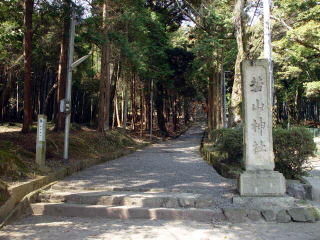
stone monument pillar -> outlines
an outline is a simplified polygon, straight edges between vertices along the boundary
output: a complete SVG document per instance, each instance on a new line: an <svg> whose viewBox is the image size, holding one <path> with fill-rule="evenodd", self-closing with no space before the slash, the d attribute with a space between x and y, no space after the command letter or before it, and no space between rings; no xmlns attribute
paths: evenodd
<svg viewBox="0 0 320 240"><path fill-rule="evenodd" d="M281 173L274 171L274 158L272 132L272 110L271 87L269 72L269 65L268 60L262 59L257 60L246 60L241 63L242 72L243 111L244 127L244 158L246 171L240 176L239 185L239 191L241 196L282 196L285 192L285 179Z"/></svg>

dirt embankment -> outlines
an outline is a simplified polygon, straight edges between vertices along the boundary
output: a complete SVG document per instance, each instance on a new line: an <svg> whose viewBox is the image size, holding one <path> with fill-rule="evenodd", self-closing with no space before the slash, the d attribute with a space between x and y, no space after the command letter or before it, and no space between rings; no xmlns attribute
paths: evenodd
<svg viewBox="0 0 320 240"><path fill-rule="evenodd" d="M46 166L48 166L48 172L41 172L35 163L36 143L36 127L32 127L32 132L28 134L24 134L20 132L21 128L18 124L7 125L5 126L0 126L0 179L6 184L11 186L19 183L25 181L35 178L40 175L44 175L66 164L62 160L64 140L64 133L52 131L53 126L48 123L47 137ZM93 129L77 125L73 125L70 136L70 148L69 153L70 159L69 164L85 159L102 158L109 155L113 155L119 152L140 148L149 143L176 137L185 131L189 125L184 125L180 126L178 131L170 133L164 136L156 128L153 132L153 137L151 141L149 131L133 130L122 131L124 129L111 130L104 133L100 133Z"/></svg>

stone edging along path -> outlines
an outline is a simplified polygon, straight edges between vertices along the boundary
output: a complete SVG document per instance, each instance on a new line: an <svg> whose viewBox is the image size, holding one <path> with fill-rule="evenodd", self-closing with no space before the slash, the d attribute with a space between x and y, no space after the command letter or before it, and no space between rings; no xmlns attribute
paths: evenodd
<svg viewBox="0 0 320 240"><path fill-rule="evenodd" d="M239 179L240 175L240 171L236 172L232 169L226 164L221 162L220 159L223 157L221 153L213 150L213 144L208 142L207 141L208 137L206 136L208 135L207 131L205 131L201 140L200 152L202 156L209 164L213 166L216 171L222 176L226 178L235 179Z"/></svg>
<svg viewBox="0 0 320 240"><path fill-rule="evenodd" d="M133 149L127 149L121 152L111 153L110 155L95 159L87 159L76 162L69 166L63 167L48 175L39 177L37 179L31 180L25 183L22 183L16 186L9 187L9 191L10 195L9 199L0 207L0 228L8 223L13 221L26 212L30 208L30 204L35 201L35 197L41 190L45 189L49 186L55 181L63 179L65 177L89 167L96 165L112 160L116 159L134 152L139 149L141 149L151 144L150 143L146 143L140 145ZM190 125L178 134L181 135L185 133L192 125L191 123Z"/></svg>
<svg viewBox="0 0 320 240"><path fill-rule="evenodd" d="M54 182L72 174L80 171L86 168L108 161L124 156L133 152L138 149L129 149L125 151L114 153L110 155L95 159L87 159L76 162L69 166L61 168L50 174L46 176L42 176L36 179L20 184L16 186L9 187L9 191L10 195L9 199L0 207L0 229L5 225L13 221L22 215L28 208L30 204L34 200L32 196L47 187L43 186L50 186ZM140 146L145 147L146 145Z"/></svg>

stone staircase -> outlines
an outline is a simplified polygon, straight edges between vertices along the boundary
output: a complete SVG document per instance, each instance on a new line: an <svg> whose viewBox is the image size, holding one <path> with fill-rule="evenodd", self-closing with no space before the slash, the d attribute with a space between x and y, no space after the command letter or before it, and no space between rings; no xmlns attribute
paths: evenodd
<svg viewBox="0 0 320 240"><path fill-rule="evenodd" d="M166 191L162 189L131 189L83 190L75 189L66 191L55 189L53 188L39 194L37 202L31 205L33 215L44 215L70 217L99 217L113 219L136 219L159 220L189 220L202 222L223 221L225 218L222 210L217 206L218 198L215 202L215 197L209 194L201 193L174 191Z"/></svg>
<svg viewBox="0 0 320 240"><path fill-rule="evenodd" d="M209 193L194 190L190 191L174 189L149 189L127 188L69 188L66 191L63 186L58 184L52 186L49 190L39 193L36 203L31 204L32 214L37 216L42 215L66 217L100 218L130 220L137 219L151 220L192 221L210 223L227 221L236 223L269 221L286 222L296 221L301 222L314 222L320 220L320 214L319 209L309 206L301 206L297 204L295 199L290 197L248 198L235 197L232 202L226 204L226 199L222 200L221 196L217 197Z"/></svg>

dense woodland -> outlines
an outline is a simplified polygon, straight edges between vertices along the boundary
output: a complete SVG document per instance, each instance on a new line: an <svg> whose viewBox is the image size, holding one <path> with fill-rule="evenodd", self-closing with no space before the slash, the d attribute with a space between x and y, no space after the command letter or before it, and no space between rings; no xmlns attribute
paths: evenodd
<svg viewBox="0 0 320 240"><path fill-rule="evenodd" d="M223 78L225 78L229 126L234 126L241 121L241 86L240 63L243 59L263 58L263 29L262 0L79 0L72 2L68 0L1 0L0 5L0 122L23 122L22 132L29 132L31 126L39 114L46 114L49 120L54 122L56 131L64 129L64 113L59 112L60 101L65 98L71 9L75 8L77 20L75 42L75 60L90 53L89 58L78 66L73 72L72 101L72 122L90 126L102 132L111 128L130 126L133 129L150 129L150 111L154 112L156 127L165 135L169 129L174 131L182 124L189 121L196 104L204 106L208 113L208 124L210 128L221 128L223 124ZM275 87L275 99L274 116L277 123L286 126L287 123L317 125L320 121L320 5L318 0L274 0L272 6L272 29Z"/></svg>

